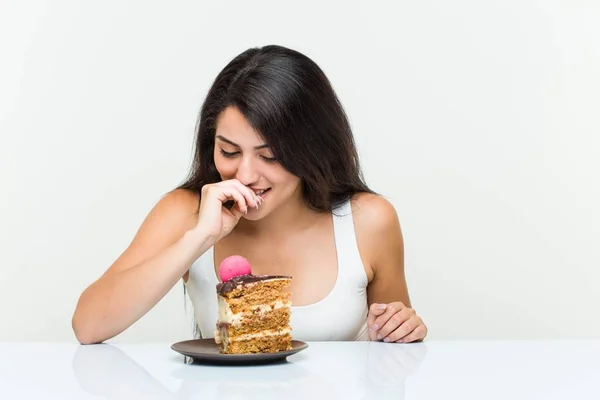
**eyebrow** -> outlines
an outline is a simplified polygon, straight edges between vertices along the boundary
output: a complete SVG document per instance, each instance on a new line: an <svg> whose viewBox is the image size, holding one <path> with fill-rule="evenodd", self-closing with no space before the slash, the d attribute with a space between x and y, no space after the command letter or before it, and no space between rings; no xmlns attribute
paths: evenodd
<svg viewBox="0 0 600 400"><path fill-rule="evenodd" d="M215 138L234 146L240 148L240 146L234 142L226 138L221 135L216 135ZM257 150L270 147L270 145L266 143L258 146L256 146L253 148Z"/></svg>

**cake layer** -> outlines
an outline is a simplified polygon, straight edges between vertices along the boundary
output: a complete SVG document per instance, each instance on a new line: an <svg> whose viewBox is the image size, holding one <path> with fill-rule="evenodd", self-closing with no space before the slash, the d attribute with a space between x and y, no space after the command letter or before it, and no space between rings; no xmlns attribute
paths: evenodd
<svg viewBox="0 0 600 400"><path fill-rule="evenodd" d="M229 336L226 329L219 329L216 342L222 353L229 354L257 353L282 351L291 349L291 344L292 338L291 333L291 329L287 328L279 331L273 330L250 334L235 336Z"/></svg>
<svg viewBox="0 0 600 400"><path fill-rule="evenodd" d="M279 300L266 304L250 305L243 307L237 307L239 312L234 312L230 306L227 299L220 296L218 298L218 318L217 322L223 322L238 326L241 323L248 323L245 320L251 316L261 316L276 310L283 308L289 309L291 306L291 301L287 300Z"/></svg>
<svg viewBox="0 0 600 400"><path fill-rule="evenodd" d="M216 324L218 328L225 327L227 328L230 336L252 333L259 332L266 330L273 330L282 329L288 327L291 313L290 309L286 307L282 307L277 309L263 313L256 313L247 315L233 323L225 321L220 321Z"/></svg>
<svg viewBox="0 0 600 400"><path fill-rule="evenodd" d="M262 305L267 305L278 302L282 302L286 303L290 301L291 293L283 291L289 284L289 280L279 279L278 280L266 281L258 283L252 283L245 285L241 288L236 288L222 295L219 295L219 298L223 298L227 303L233 313L243 312L253 306Z"/></svg>

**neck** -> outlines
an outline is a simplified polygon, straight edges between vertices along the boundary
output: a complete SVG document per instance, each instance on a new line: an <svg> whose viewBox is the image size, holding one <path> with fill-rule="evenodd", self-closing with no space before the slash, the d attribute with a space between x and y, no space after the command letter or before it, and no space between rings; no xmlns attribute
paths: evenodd
<svg viewBox="0 0 600 400"><path fill-rule="evenodd" d="M281 237L289 232L301 230L305 227L312 225L318 213L308 208L301 197L288 202L272 212L266 217L257 221L250 221L242 218L237 226L240 232L251 235L255 237Z"/></svg>

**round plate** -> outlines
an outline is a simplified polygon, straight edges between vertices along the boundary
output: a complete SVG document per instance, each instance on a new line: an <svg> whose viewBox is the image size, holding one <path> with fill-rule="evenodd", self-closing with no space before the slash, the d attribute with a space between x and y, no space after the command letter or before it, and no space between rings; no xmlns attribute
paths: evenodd
<svg viewBox="0 0 600 400"><path fill-rule="evenodd" d="M285 360L289 356L297 353L307 348L308 344L302 341L296 340L292 340L292 349L290 350L271 353L232 354L221 354L213 338L207 339L197 339L178 342L172 345L171 349L184 355L192 358L196 361L235 365L268 363Z"/></svg>

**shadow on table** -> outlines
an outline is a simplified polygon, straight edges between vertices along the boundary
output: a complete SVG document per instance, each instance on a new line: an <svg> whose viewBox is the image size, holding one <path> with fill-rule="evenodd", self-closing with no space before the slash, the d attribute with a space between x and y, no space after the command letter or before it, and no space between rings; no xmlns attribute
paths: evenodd
<svg viewBox="0 0 600 400"><path fill-rule="evenodd" d="M288 362L256 366L208 366L200 364L182 362L180 366L174 369L169 365L164 368L165 372L153 375L116 346L105 344L78 347L71 362L78 385L87 393L107 399L126 399L141 398L145 400L160 399L181 399L218 398L222 400L246 398L271 399L322 399L354 398L367 399L404 398L404 387L406 378L415 372L426 355L427 349L425 344L397 344L369 343L361 347L366 353L359 358L367 362L344 363L343 371L334 370L337 361L331 360L332 369L317 369L319 373L312 371L297 363ZM176 378L182 382L177 390L169 390L157 377L165 379Z"/></svg>

